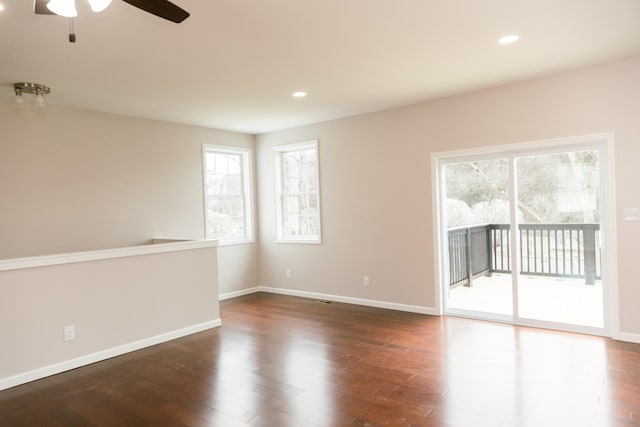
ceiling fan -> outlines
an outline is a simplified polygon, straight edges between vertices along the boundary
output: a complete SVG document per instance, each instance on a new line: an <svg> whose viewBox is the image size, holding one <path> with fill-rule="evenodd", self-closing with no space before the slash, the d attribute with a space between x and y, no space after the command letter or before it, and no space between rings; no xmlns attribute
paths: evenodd
<svg viewBox="0 0 640 427"><path fill-rule="evenodd" d="M190 16L188 12L167 0L122 0L126 3L159 17L176 23L180 23ZM34 11L36 14L59 15L72 18L78 15L75 6L75 0L34 0ZM112 0L88 0L91 7L94 12L99 12L107 8Z"/></svg>

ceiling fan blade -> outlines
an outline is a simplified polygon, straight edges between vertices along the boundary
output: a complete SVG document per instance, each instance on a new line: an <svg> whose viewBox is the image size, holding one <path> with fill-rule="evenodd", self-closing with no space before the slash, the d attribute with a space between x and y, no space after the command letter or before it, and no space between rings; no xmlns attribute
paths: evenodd
<svg viewBox="0 0 640 427"><path fill-rule="evenodd" d="M55 15L55 13L49 10L47 7L49 0L34 0L34 11L36 14Z"/></svg>
<svg viewBox="0 0 640 427"><path fill-rule="evenodd" d="M188 12L167 0L123 0L124 2L157 16L179 24L191 15Z"/></svg>

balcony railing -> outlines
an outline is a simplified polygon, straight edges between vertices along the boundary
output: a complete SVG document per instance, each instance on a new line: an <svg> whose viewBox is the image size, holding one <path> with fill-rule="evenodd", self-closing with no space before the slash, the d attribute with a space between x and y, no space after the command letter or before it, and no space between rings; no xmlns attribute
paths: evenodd
<svg viewBox="0 0 640 427"><path fill-rule="evenodd" d="M593 285L597 279L601 279L599 237L599 224L519 224L519 248L517 248L521 274L573 278L583 278L586 284ZM503 273L512 273L510 227L506 224L489 224L448 230L450 275L449 282L450 287L462 285L471 286L474 278L496 272Z"/></svg>

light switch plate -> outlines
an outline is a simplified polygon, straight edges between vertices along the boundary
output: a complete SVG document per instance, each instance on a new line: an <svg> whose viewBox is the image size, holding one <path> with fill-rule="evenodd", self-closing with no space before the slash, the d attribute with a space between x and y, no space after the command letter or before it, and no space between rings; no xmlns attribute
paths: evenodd
<svg viewBox="0 0 640 427"><path fill-rule="evenodd" d="M624 220L627 221L640 221L640 208L624 208Z"/></svg>

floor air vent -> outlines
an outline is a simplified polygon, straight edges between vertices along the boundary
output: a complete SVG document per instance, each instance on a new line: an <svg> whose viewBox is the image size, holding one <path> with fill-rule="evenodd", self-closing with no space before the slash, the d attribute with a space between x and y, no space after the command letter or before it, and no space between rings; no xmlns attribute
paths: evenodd
<svg viewBox="0 0 640 427"><path fill-rule="evenodd" d="M335 301L323 300L316 300L316 303L323 304L335 304Z"/></svg>

